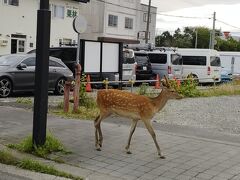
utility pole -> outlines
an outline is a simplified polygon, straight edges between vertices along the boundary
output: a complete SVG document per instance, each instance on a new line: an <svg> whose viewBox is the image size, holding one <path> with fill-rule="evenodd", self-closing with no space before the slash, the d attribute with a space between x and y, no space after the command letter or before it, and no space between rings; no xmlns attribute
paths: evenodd
<svg viewBox="0 0 240 180"><path fill-rule="evenodd" d="M149 29L150 19L151 5L151 0L149 0L148 11L147 21L147 25L145 35L145 43L147 44L148 43Z"/></svg>
<svg viewBox="0 0 240 180"><path fill-rule="evenodd" d="M196 35L195 40L195 48L197 48L197 45L198 41L197 43L198 39L198 31L196 27L195 32L196 33L195 37Z"/></svg>
<svg viewBox="0 0 240 180"><path fill-rule="evenodd" d="M214 12L213 17L213 26L211 38L211 47L209 48L214 49L215 43L215 30L216 16L216 12Z"/></svg>
<svg viewBox="0 0 240 180"><path fill-rule="evenodd" d="M37 146L45 145L46 137L47 111L48 111L48 84L49 62L49 55L50 33L50 27L51 13L49 10L49 0L40 0L40 8L37 14L37 33L36 54L36 58L35 81L35 85L34 102L33 125L33 143Z"/></svg>

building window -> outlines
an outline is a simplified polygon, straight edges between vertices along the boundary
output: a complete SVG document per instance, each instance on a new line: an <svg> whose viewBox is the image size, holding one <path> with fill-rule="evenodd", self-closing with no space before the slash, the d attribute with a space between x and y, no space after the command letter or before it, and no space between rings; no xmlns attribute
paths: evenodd
<svg viewBox="0 0 240 180"><path fill-rule="evenodd" d="M53 5L53 17L56 18L64 19L64 13L65 9L64 6L57 5Z"/></svg>
<svg viewBox="0 0 240 180"><path fill-rule="evenodd" d="M4 2L3 0L4 4L16 6L19 6L19 0L4 0Z"/></svg>
<svg viewBox="0 0 240 180"><path fill-rule="evenodd" d="M143 21L146 22L147 22L148 17L148 13L144 13L143 16ZM151 13L150 15L149 21L151 24Z"/></svg>
<svg viewBox="0 0 240 180"><path fill-rule="evenodd" d="M108 22L108 26L117 27L118 21L118 16L113 15L109 15Z"/></svg>
<svg viewBox="0 0 240 180"><path fill-rule="evenodd" d="M131 18L126 17L125 20L125 28L128 29L133 29L133 19Z"/></svg>

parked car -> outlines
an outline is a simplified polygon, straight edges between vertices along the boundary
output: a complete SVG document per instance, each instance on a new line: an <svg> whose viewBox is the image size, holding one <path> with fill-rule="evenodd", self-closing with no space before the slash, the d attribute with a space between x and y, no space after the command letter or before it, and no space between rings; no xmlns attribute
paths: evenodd
<svg viewBox="0 0 240 180"><path fill-rule="evenodd" d="M33 92L35 87L35 68L36 58L35 54L12 54L10 55L5 55L0 57L0 97L7 97L16 92ZM49 65L49 86L47 90L52 91L56 94L61 95L64 93L64 88L65 80L68 78L73 79L73 74L69 68L59 59L50 56Z"/></svg>
<svg viewBox="0 0 240 180"><path fill-rule="evenodd" d="M152 79L154 75L153 74L152 68L148 55L145 51L136 51L134 52L135 56L135 60L137 64L136 65L136 79L139 80L150 80Z"/></svg>
<svg viewBox="0 0 240 180"><path fill-rule="evenodd" d="M152 66L153 73L158 74L162 77L166 76L167 77L170 79L177 78L181 79L181 66L180 62L182 57L181 56L181 55L175 52L177 51L173 48L157 48L157 49L150 51L146 52L148 53L148 56Z"/></svg>
<svg viewBox="0 0 240 180"><path fill-rule="evenodd" d="M211 49L195 49L179 48L177 53L181 54L182 58L180 64L182 64L182 70L181 70L183 78L188 77L191 73L194 78L198 79L198 82L203 84L204 83L209 83L220 82L221 78L221 62L220 57L218 51Z"/></svg>
<svg viewBox="0 0 240 180"><path fill-rule="evenodd" d="M227 82L232 81L232 75L231 70L226 68L222 67L221 74L221 82Z"/></svg>

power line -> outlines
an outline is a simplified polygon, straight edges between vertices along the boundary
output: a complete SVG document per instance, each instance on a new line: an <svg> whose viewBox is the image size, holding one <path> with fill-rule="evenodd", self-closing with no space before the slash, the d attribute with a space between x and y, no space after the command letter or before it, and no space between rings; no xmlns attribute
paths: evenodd
<svg viewBox="0 0 240 180"><path fill-rule="evenodd" d="M160 13L156 13L159 15L172 17L183 18L196 19L213 19L210 17L198 17L188 16L174 15Z"/></svg>
<svg viewBox="0 0 240 180"><path fill-rule="evenodd" d="M211 17L197 17L189 16L173 15L167 14L159 12L155 12L157 13L153 13L151 14L155 14L163 16L174 17L180 18L195 19L211 19ZM118 4L113 3L104 1L105 0L94 0L100 2L107 4L109 4L115 6L124 8L128 9L142 12L146 13L148 12L147 10L143 10L129 7Z"/></svg>
<svg viewBox="0 0 240 180"><path fill-rule="evenodd" d="M235 26L227 23L218 19L216 19L216 21L226 25L232 27L236 29L239 29L240 31L240 27Z"/></svg>

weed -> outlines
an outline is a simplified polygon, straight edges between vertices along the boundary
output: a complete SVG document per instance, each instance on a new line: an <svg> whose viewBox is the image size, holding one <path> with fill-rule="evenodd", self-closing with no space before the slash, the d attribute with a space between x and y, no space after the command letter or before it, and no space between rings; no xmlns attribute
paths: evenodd
<svg viewBox="0 0 240 180"><path fill-rule="evenodd" d="M214 87L216 88L212 88L205 90L204 89L201 93L201 96L205 97L216 96L221 96L226 95L224 96L231 95L240 95L240 88L237 86L233 84L235 83L225 83L227 84L222 84L218 86Z"/></svg>
<svg viewBox="0 0 240 180"><path fill-rule="evenodd" d="M17 165L18 163L17 159L10 153L6 151L2 150L0 150L0 163L10 165Z"/></svg>
<svg viewBox="0 0 240 180"><path fill-rule="evenodd" d="M17 97L16 103L22 104L31 105L32 103L32 102L31 98L29 98L19 97L18 99Z"/></svg>
<svg viewBox="0 0 240 180"><path fill-rule="evenodd" d="M82 180L82 178L74 176L70 174L56 169L52 166L50 166L46 165L34 160L30 159L22 159L22 160L15 157L10 153L6 151L0 150L0 163L9 165L13 165L18 167L24 169L37 172L48 174L62 177L69 178L75 180Z"/></svg>
<svg viewBox="0 0 240 180"><path fill-rule="evenodd" d="M46 137L46 141L44 145L38 147L34 145L32 140L32 136L29 136L24 139L23 140L23 141L18 144L9 144L8 147L11 148L16 149L23 152L30 153L36 155L40 157L47 158L48 155L54 152L63 152L63 153L67 152L60 141L53 136L54 135L49 132L48 132Z"/></svg>
<svg viewBox="0 0 240 180"><path fill-rule="evenodd" d="M140 95L146 95L149 88L149 84L147 83L142 83L139 87L138 91L136 92Z"/></svg>

